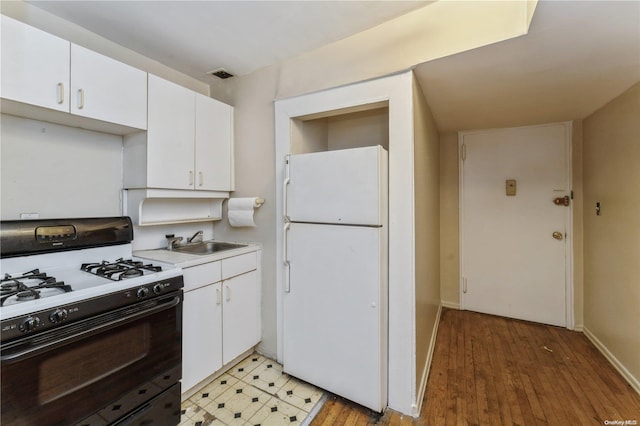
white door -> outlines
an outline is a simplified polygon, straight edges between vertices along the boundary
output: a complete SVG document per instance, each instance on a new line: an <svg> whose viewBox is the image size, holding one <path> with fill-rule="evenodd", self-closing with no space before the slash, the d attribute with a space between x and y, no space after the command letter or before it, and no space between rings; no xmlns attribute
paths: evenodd
<svg viewBox="0 0 640 426"><path fill-rule="evenodd" d="M465 133L461 137L461 286L461 308L469 310L561 326L567 326L567 238L569 234L570 208L554 204L554 199L570 196L569 157L569 126L564 124L549 125Z"/></svg>
<svg viewBox="0 0 640 426"><path fill-rule="evenodd" d="M293 155L289 156L289 184L287 190L287 206L286 213L291 221L323 223L371 225L382 225L386 222L387 172L387 152L380 146Z"/></svg>
<svg viewBox="0 0 640 426"><path fill-rule="evenodd" d="M379 412L386 406L387 303L386 244L383 228L356 226L326 225L292 223L288 232L289 290L284 297L284 368L285 372Z"/></svg>

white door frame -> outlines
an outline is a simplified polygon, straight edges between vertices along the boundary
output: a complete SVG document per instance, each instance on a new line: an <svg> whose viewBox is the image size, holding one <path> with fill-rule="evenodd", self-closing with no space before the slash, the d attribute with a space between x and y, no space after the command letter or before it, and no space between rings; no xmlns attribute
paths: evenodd
<svg viewBox="0 0 640 426"><path fill-rule="evenodd" d="M389 105L389 267L389 281L395 284L389 287L389 306L388 361L390 368L388 374L388 407L405 414L418 415L421 401L418 397L416 356L415 309L415 260L414 245L415 231L414 208L414 171L413 74L411 70L393 75L281 100L275 101L275 146L276 212L276 248L277 357L280 362L283 358L284 330L283 304L285 268L283 263L284 219L284 160L286 155L291 153L292 130L291 119L385 102Z"/></svg>
<svg viewBox="0 0 640 426"><path fill-rule="evenodd" d="M565 312L567 329L573 330L575 326L574 309L573 256L573 199L567 209L565 209L565 222L567 226L565 250L565 297L566 305ZM464 192L464 170L463 166L464 154L463 148L464 136L473 134L488 133L494 132L503 129L486 129L488 130L468 131L459 132L458 137L458 151L459 187L459 245L460 249L459 272L459 305L461 310L465 309L463 296L464 284L464 230L463 226L464 212L463 198ZM521 126L515 128L528 128L554 126L564 126L564 139L566 158L567 187L571 193L573 198L572 181L572 126L571 122L562 122L560 123L554 123L530 126Z"/></svg>

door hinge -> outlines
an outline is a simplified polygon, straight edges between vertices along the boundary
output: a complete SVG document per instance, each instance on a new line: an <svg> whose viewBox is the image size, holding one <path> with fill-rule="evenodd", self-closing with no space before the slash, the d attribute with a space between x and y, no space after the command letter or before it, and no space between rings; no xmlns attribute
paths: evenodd
<svg viewBox="0 0 640 426"><path fill-rule="evenodd" d="M461 160L464 161L466 160L466 144L462 144L461 149Z"/></svg>
<svg viewBox="0 0 640 426"><path fill-rule="evenodd" d="M463 293L467 293L467 278L465 277L462 278L463 289Z"/></svg>

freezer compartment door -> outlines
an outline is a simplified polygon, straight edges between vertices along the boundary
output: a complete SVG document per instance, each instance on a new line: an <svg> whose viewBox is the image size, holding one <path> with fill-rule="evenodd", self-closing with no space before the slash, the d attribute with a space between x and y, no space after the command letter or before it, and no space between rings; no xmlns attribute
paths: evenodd
<svg viewBox="0 0 640 426"><path fill-rule="evenodd" d="M292 223L289 232L290 292L284 296L284 370L290 374L376 411L384 410L387 402L387 267L386 228L342 226Z"/></svg>
<svg viewBox="0 0 640 426"><path fill-rule="evenodd" d="M374 226L386 224L388 181L387 174L388 152L379 146L294 155L289 156L289 180L286 213L291 221L301 222L366 225Z"/></svg>

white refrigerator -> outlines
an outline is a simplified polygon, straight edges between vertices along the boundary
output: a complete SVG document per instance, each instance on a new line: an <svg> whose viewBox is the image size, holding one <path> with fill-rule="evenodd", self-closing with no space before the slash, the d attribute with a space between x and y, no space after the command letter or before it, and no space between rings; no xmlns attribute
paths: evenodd
<svg viewBox="0 0 640 426"><path fill-rule="evenodd" d="M283 366L286 373L379 412L387 406L388 264L388 152L379 146L287 156L285 188L285 270Z"/></svg>

